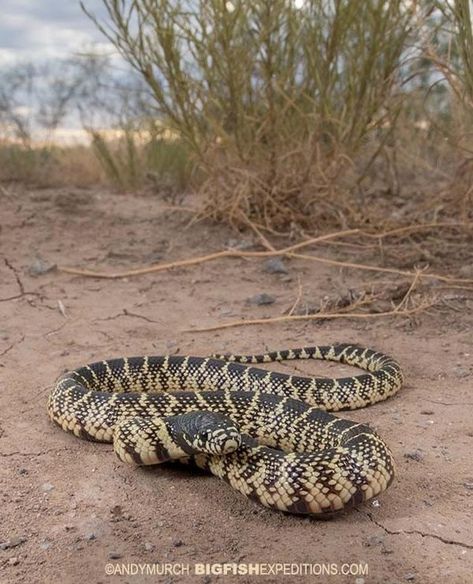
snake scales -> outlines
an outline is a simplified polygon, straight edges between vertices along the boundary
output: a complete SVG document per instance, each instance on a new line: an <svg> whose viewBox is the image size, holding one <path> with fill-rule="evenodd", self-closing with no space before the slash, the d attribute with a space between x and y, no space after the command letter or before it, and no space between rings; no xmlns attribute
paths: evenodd
<svg viewBox="0 0 473 584"><path fill-rule="evenodd" d="M180 356L122 358L94 363L67 373L58 380L49 396L48 415L65 430L85 439L114 443L115 451L122 460L137 464L154 464L173 459L192 461L228 482L233 488L268 507L292 513L320 515L338 511L366 501L384 491L393 480L394 470L392 455L383 441L369 426L339 418L327 412L360 408L392 396L400 387L403 380L401 369L395 360L379 352L349 344L341 344L283 351L254 356L226 355L207 358ZM336 379L304 377L273 372L254 367L255 363L309 358L336 361L360 367L367 372L357 376Z"/></svg>

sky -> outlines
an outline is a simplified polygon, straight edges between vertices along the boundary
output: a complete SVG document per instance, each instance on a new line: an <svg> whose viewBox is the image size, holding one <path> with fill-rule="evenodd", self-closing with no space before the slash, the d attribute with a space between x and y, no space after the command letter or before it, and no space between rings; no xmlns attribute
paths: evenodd
<svg viewBox="0 0 473 584"><path fill-rule="evenodd" d="M43 60L60 57L65 57L74 52L90 49L92 46L101 51L112 54L113 50L101 33L97 30L93 22L83 13L78 0L0 0L0 65L7 65L18 61ZM85 4L90 11L98 15L103 15L105 10L101 0L84 0Z"/></svg>
<svg viewBox="0 0 473 584"><path fill-rule="evenodd" d="M123 63L117 52L81 9L79 0L0 0L0 72L3 68L9 70L17 64L30 63L42 64L69 57L74 54L91 52L106 54L121 68ZM56 130L56 140L65 142L88 141L87 134L83 131L76 115L71 113L64 118L62 126ZM102 0L84 0L84 4L90 12L100 17L106 14ZM34 109L24 104L17 108L17 114L28 117ZM43 133L35 128L33 116L33 139L42 140Z"/></svg>

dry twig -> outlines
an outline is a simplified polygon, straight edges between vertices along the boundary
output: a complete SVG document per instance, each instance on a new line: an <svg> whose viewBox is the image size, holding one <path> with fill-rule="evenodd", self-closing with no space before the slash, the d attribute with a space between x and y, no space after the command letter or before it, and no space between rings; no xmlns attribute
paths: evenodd
<svg viewBox="0 0 473 584"><path fill-rule="evenodd" d="M116 279L141 275L163 271L178 267L184 267L218 259L225 257L269 257L281 255L285 255L297 249L309 246L322 241L354 234L359 233L359 229L352 229L324 235L290 246L281 250L253 251L225 250L206 255L184 260L154 265L142 268L113 273L101 272L97 272L85 269L74 268L63 266L58 266L58 271L71 274L104 279Z"/></svg>
<svg viewBox="0 0 473 584"><path fill-rule="evenodd" d="M232 321L207 327L189 329L184 332L203 332L212 331L241 326L254 325L260 324L261 325L295 321L312 320L325 320L347 318L361 319L387 317L392 316L410 316L426 310L434 305L435 301L424 302L410 309L404 309L401 311L394 309L390 311L375 313L348 312L334 313L322 313L306 315L289 315L259 319L241 320Z"/></svg>

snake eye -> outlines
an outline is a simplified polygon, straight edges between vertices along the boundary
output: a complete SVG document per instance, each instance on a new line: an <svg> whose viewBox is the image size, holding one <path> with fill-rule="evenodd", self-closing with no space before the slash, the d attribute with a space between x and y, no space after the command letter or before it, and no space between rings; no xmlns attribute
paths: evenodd
<svg viewBox="0 0 473 584"><path fill-rule="evenodd" d="M209 430L203 430L198 433L198 440L204 443L208 442L211 438L212 436L212 432Z"/></svg>

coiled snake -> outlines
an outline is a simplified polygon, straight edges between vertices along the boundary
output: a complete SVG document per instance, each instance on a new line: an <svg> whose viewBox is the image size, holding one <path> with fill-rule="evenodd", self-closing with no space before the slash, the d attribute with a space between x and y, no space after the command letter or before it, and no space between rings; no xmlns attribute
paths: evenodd
<svg viewBox="0 0 473 584"><path fill-rule="evenodd" d="M403 378L399 364L384 354L350 344L341 344L283 351L253 356L228 355L205 358L184 356L144 357L123 358L93 363L65 374L56 383L49 397L48 412L52 420L78 437L101 442L113 442L116 453L124 461L141 465L155 464L169 460L192 461L228 482L233 488L268 507L292 513L320 515L342 510L370 499L385 490L393 480L394 470L392 455L383 440L368 426L336 417L327 412L360 408L391 396L400 388ZM254 367L255 363L309 358L336 361L360 367L367 371L359 376L335 379L304 377L273 372Z"/></svg>

